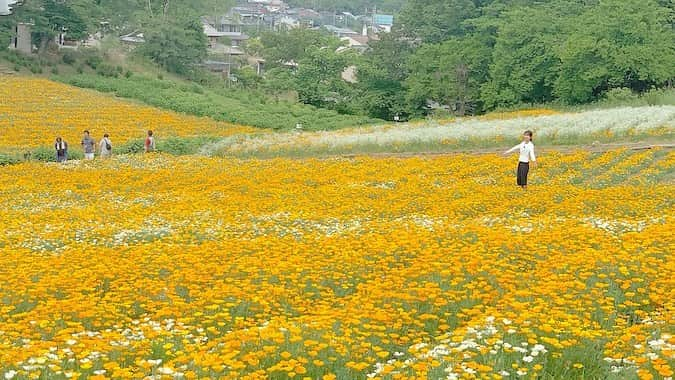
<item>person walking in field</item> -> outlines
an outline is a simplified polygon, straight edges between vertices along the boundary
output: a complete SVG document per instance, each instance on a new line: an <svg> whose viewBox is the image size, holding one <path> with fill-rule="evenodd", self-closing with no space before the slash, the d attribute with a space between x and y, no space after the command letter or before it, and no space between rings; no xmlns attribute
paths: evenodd
<svg viewBox="0 0 675 380"><path fill-rule="evenodd" d="M109 134L105 133L103 138L100 142L99 144L100 156L102 158L110 158L112 155L112 144L109 138Z"/></svg>
<svg viewBox="0 0 675 380"><path fill-rule="evenodd" d="M154 131L150 130L147 133L147 137L146 137L144 146L145 152L146 153L153 152L155 149L155 141L153 136L153 132Z"/></svg>
<svg viewBox="0 0 675 380"><path fill-rule="evenodd" d="M517 185L521 187L525 191L527 188L528 176L531 162L533 167L536 167L536 159L533 141L533 132L528 130L523 133L523 141L519 144L505 152L504 155L508 155L517 150L519 151L519 162L517 170Z"/></svg>
<svg viewBox="0 0 675 380"><path fill-rule="evenodd" d="M57 162L61 163L65 163L67 161L68 151L68 145L60 136L56 138L55 146L56 156L56 158Z"/></svg>
<svg viewBox="0 0 675 380"><path fill-rule="evenodd" d="M92 160L94 159L95 147L95 141L94 139L90 137L90 134L88 130L84 130L84 136L81 142L84 151L84 155L86 160Z"/></svg>

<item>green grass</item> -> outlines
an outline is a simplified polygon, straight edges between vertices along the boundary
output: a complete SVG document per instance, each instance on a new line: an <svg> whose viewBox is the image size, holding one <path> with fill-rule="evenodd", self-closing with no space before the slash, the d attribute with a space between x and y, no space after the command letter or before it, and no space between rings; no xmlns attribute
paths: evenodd
<svg viewBox="0 0 675 380"><path fill-rule="evenodd" d="M380 120L359 116L347 115L298 103L273 99L263 94L249 90L206 87L194 83L155 78L144 75L134 75L129 78L122 76L116 78L84 73L71 75L53 76L52 79L75 86L113 94L120 97L137 100L152 106L192 115L208 117L216 120L257 127L278 130L287 130L294 129L297 123L302 124L304 130L331 130L380 122Z"/></svg>

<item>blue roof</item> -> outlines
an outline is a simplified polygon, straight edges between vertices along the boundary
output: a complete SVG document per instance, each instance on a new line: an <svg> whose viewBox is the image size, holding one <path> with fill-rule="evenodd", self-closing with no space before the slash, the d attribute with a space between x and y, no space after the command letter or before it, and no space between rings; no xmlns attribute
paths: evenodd
<svg viewBox="0 0 675 380"><path fill-rule="evenodd" d="M394 17L393 15L386 15L376 14L374 17L374 23L378 25L389 25L389 26L393 25Z"/></svg>

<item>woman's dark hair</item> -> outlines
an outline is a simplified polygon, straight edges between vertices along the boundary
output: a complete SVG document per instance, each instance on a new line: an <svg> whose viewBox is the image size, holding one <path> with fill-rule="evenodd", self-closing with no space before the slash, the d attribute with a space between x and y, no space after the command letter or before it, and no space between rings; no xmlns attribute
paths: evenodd
<svg viewBox="0 0 675 380"><path fill-rule="evenodd" d="M105 135L104 133L104 138L108 138L109 136L110 135L106 133Z"/></svg>
<svg viewBox="0 0 675 380"><path fill-rule="evenodd" d="M148 131L148 136L152 136L153 135L153 131L151 130Z"/></svg>
<svg viewBox="0 0 675 380"><path fill-rule="evenodd" d="M57 142L62 140L60 136L56 138L56 140Z"/></svg>
<svg viewBox="0 0 675 380"><path fill-rule="evenodd" d="M530 137L530 141L533 142L533 132L529 130L528 130L523 133L524 135L528 135Z"/></svg>

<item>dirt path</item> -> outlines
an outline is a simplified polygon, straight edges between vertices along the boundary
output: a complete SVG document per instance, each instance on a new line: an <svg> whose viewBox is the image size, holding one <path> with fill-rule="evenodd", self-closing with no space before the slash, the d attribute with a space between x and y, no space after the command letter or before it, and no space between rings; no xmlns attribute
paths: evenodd
<svg viewBox="0 0 675 380"><path fill-rule="evenodd" d="M637 151L642 150L646 150L659 148L668 150L675 149L675 142L647 143L649 142L639 142L635 143L621 143L601 144L562 146L537 146L537 152L539 155L551 152L571 153L576 151L583 150L595 153L600 153L618 149L625 149ZM410 157L425 157L444 156L462 154L478 155L497 154L504 152L505 148L488 148L484 149L458 150L451 150L440 152L411 152L389 153L357 153L330 155L327 157L341 157L350 158L367 156L370 157L379 157L383 158L392 157L399 157L403 158Z"/></svg>

